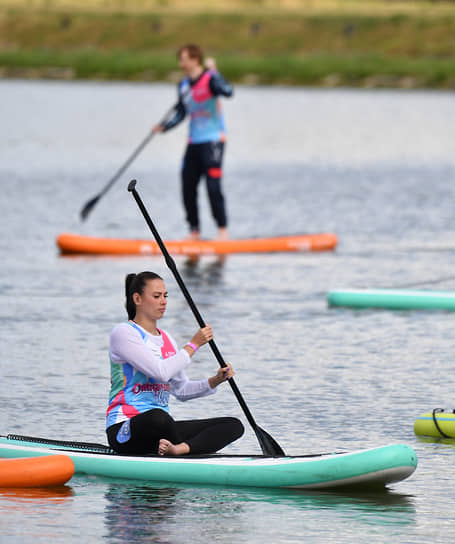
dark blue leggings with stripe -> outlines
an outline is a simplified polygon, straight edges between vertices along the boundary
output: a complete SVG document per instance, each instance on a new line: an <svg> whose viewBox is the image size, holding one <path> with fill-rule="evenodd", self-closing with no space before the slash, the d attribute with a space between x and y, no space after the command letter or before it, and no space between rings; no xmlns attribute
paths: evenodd
<svg viewBox="0 0 455 544"><path fill-rule="evenodd" d="M224 142L216 141L196 144L188 144L183 161L182 176L182 188L183 200L186 213L186 218L192 231L200 231L197 197L198 185L201 177L205 176L207 189L212 215L217 223L218 227L227 227L227 220L224 197L221 186L222 174L222 163L224 151Z"/></svg>

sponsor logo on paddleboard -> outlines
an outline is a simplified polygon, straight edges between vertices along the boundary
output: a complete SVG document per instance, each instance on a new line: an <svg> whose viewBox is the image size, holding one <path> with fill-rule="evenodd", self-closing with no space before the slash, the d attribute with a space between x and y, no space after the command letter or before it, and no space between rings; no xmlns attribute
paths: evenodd
<svg viewBox="0 0 455 544"><path fill-rule="evenodd" d="M311 251L312 247L311 241L307 240L290 240L288 244L290 248L294 248L298 251Z"/></svg>

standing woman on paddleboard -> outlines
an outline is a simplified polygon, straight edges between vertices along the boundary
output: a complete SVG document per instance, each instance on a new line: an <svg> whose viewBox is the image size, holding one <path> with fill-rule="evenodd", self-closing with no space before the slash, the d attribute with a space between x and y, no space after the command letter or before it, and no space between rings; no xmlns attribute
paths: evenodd
<svg viewBox="0 0 455 544"><path fill-rule="evenodd" d="M110 336L111 386L107 416L106 432L110 446L117 452L123 454L154 454L165 455L204 454L216 452L240 437L244 431L242 423L237 418L225 417L197 420L176 421L170 416L168 402L170 394L183 401L212 394L220 384L233 376L234 372L229 364L207 379L197 381L189 380L184 371L198 349L214 338L209 324L199 330L185 346L179 350L173 338L166 332L156 326L157 320L163 317L167 302L167 292L163 279L153 272L144 271L138 274L128 274L125 281L126 307L129 320L114 327Z"/></svg>
<svg viewBox="0 0 455 544"><path fill-rule="evenodd" d="M179 65L186 77L178 84L178 101L175 107L175 114L169 121L155 126L151 132L164 132L174 127L182 121L188 113L190 117L189 140L184 157L181 175L183 200L190 229L190 239L200 239L200 228L197 201L197 189L201 177L205 176L211 211L218 227L218 239L228 239L227 220L224 197L221 187L222 173L222 165L225 143L225 127L220 96L231 97L233 93L232 87L217 70L215 60L210 58L203 63L203 53L199 46L191 44L180 47L178 53Z"/></svg>

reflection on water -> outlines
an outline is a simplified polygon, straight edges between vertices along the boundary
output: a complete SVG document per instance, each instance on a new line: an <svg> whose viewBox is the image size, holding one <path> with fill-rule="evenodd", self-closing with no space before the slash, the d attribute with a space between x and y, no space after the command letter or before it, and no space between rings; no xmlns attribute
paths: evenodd
<svg viewBox="0 0 455 544"><path fill-rule="evenodd" d="M68 529L66 523L67 518L66 514L74 504L75 493L71 486L61 486L45 488L0 488L0 542L37 543L48 543L53 541L64 542L68 536Z"/></svg>
<svg viewBox="0 0 455 544"><path fill-rule="evenodd" d="M24 504L27 504L36 506L62 502L74 496L74 491L69 485L61 485L63 486L35 488L0 488L0 499L1 509L6 509L18 507Z"/></svg>
<svg viewBox="0 0 455 544"><path fill-rule="evenodd" d="M219 255L212 258L202 257L198 255L191 255L184 260L182 268L182 275L201 285L206 284L216 284L223 280L224 265L227 259L227 255Z"/></svg>
<svg viewBox="0 0 455 544"><path fill-rule="evenodd" d="M178 508L177 499L179 488L155 487L143 485L132 486L127 484L110 484L106 493L105 522L107 531L112 542L143 542L146 534L147 540L163 544L170 542L166 535L166 526L172 524Z"/></svg>
<svg viewBox="0 0 455 544"><path fill-rule="evenodd" d="M448 447L455 446L455 438L451 437L450 438L446 438L441 436L439 437L425 436L416 436L416 438L419 442L423 443L427 443L439 445L447 445Z"/></svg>
<svg viewBox="0 0 455 544"><path fill-rule="evenodd" d="M414 497L386 491L379 493L362 493L304 492L300 490L202 487L183 486L178 488L171 488L164 484L136 485L129 483L110 483L106 492L105 524L112 542L144 542L144 533L153 542L166 543L174 541L176 524L180 526L182 531L178 541L184 542L185 523L192 524L191 520L216 516L220 525L231 524L235 526L241 526L248 522L249 517L259 515L266 505L277 506L268 523L280 523L280 518L289 508L304 511L317 512L322 524L326 511L340 511L344 519L371 525L404 526L415 523L415 512ZM187 529L192 532L198 528L192 527Z"/></svg>

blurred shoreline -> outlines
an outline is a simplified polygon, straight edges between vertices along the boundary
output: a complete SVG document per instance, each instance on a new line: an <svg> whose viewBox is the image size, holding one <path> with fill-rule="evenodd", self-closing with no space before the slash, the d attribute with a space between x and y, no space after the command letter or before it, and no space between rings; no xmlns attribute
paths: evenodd
<svg viewBox="0 0 455 544"><path fill-rule="evenodd" d="M45 1L3 0L0 5L0 78L124 80L152 82L161 81L174 82L180 78L175 56L176 49L183 43L195 42L200 44L208 55L216 57L219 69L231 82L249 85L297 85L322 87L405 88L455 89L455 2L351 0L275 0L237 0L208 3L203 0L133 0L127 3L116 0L51 0Z"/></svg>

